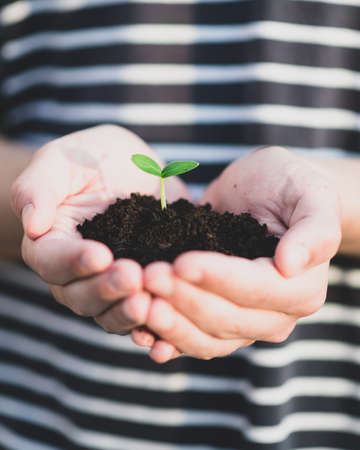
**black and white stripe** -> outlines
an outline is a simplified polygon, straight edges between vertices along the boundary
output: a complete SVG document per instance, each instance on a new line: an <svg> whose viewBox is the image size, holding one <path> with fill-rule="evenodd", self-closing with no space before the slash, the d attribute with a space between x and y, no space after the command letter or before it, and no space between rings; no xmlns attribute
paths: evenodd
<svg viewBox="0 0 360 450"><path fill-rule="evenodd" d="M1 359L0 368L0 415L5 425L4 443L14 441L12 427L5 426L13 421L27 423L49 436L50 448L92 448L115 449L239 448L230 443L236 441L253 448L269 448L276 443L291 442L290 435L298 435L299 442L304 442L306 434L315 430L317 435L335 436L343 433L355 443L359 441L359 371L355 369L352 377L344 378L341 374L345 367L359 367L360 355L352 337L345 334L358 330L360 311L358 306L336 303L331 301L316 314L301 321L293 338L286 344L278 346L260 344L238 352L228 358L207 363L184 358L166 368L152 364L141 349L132 346L127 338L105 335L93 325L71 315L48 299L45 286L24 277L24 287L20 289L15 280L2 280L2 289L8 293L1 296L1 316L0 349ZM339 267L333 267L330 281L330 288L342 285L356 294L360 282L360 270L345 271ZM206 431L209 441L195 446L190 440ZM27 292L37 292L37 302L25 300ZM351 406L352 416L339 410L339 404ZM334 329L344 341L330 339ZM222 436L223 444L215 447L216 435ZM145 442L151 429L153 443ZM166 436L175 434L175 440L167 442ZM55 446L56 442L63 442L62 447Z"/></svg>
<svg viewBox="0 0 360 450"><path fill-rule="evenodd" d="M285 145L302 154L331 158L357 155L359 150L360 107L360 1L356 0L53 0L20 0L3 2L0 8L0 83L2 132L35 147L62 134L104 122L127 126L150 143L166 159L194 158L202 163L199 170L186 176L196 195L231 161L262 145ZM162 367L151 362L144 350L134 346L129 338L105 334L89 320L77 317L52 301L47 287L28 270L8 265L0 265L0 448L15 450L242 450L360 449L360 261L337 258L331 268L327 303L319 312L300 321L292 336L283 344L257 343L224 359L201 361L183 357Z"/></svg>

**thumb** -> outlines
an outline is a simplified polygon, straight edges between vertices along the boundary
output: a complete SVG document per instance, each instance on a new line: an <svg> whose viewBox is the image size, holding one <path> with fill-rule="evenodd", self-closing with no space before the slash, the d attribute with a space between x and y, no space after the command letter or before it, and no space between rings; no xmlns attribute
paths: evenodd
<svg viewBox="0 0 360 450"><path fill-rule="evenodd" d="M211 204L213 208L217 208L219 202L218 197L218 192L219 178L217 178L214 180L208 185L200 198L199 203L202 204L209 203Z"/></svg>
<svg viewBox="0 0 360 450"><path fill-rule="evenodd" d="M275 264L282 275L288 278L301 274L304 271L322 263L329 261L336 253L340 244L341 238L341 231L340 208L337 196L323 195L319 193L305 196L298 201L291 217L289 228L281 238L277 246L274 257Z"/></svg>
<svg viewBox="0 0 360 450"><path fill-rule="evenodd" d="M35 239L46 233L54 225L57 207L68 195L68 186L70 186L70 171L64 159L49 145L38 151L28 166L13 183L11 190L11 206L17 217L21 219L25 233L30 239Z"/></svg>

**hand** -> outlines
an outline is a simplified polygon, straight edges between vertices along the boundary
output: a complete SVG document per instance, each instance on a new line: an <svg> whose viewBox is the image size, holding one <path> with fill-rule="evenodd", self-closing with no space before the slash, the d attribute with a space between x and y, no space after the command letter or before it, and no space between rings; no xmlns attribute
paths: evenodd
<svg viewBox="0 0 360 450"><path fill-rule="evenodd" d="M124 259L114 260L110 249L100 242L83 239L76 229L77 224L102 212L118 197L126 197L132 192L158 196L158 179L139 170L130 160L132 153L143 153L159 161L155 153L139 138L129 131L116 126L104 125L71 134L51 142L36 152L30 164L15 182L12 188L12 207L22 221L25 232L22 245L22 254L25 262L48 283L55 298L77 314L94 317L97 323L107 331L115 333L125 333L144 322L150 303L150 295L143 290L143 270L135 261ZM189 197L188 191L179 179L173 179L167 186L168 200L174 200L180 197Z"/></svg>
<svg viewBox="0 0 360 450"><path fill-rule="evenodd" d="M164 362L183 353L194 357L206 359L226 355L257 340L279 343L288 337L299 318L313 313L321 307L326 297L329 259L336 253L341 237L341 214L337 192L329 176L301 158L282 148L269 148L259 150L232 164L209 187L201 201L211 203L218 211L249 212L262 223L267 223L271 233L278 235L280 240L273 258L260 258L252 260L209 252L189 252L179 256L172 266L166 263L154 263L145 268L145 288L156 297L152 302L146 324L161 339L153 343L150 354L155 361ZM141 336L134 330L132 336L135 341L141 341Z"/></svg>

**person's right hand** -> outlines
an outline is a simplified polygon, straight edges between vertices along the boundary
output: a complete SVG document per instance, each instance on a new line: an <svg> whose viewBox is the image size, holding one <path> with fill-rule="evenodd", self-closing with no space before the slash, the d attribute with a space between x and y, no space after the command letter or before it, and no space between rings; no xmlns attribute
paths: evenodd
<svg viewBox="0 0 360 450"><path fill-rule="evenodd" d="M158 179L141 171L130 160L132 153L143 153L160 162L159 157L139 138L128 130L112 125L103 125L74 133L48 143L35 153L29 165L13 184L11 198L13 210L22 221L24 230L22 253L24 261L48 283L55 298L77 314L92 317L107 332L123 334L144 323L146 318L151 299L149 294L143 291L143 275L141 266L135 261L127 259L114 260L110 249L100 242L83 239L75 226L98 213L102 213L118 197L128 197L131 192L159 196ZM180 197L189 198L189 194L184 184L174 176L167 184L167 195L170 202ZM147 332L147 336L150 341L154 338Z"/></svg>

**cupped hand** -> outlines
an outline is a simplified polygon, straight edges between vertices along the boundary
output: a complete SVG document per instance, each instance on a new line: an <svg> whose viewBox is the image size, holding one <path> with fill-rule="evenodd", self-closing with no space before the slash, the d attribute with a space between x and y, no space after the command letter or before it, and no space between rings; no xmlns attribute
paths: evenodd
<svg viewBox="0 0 360 450"><path fill-rule="evenodd" d="M56 299L80 315L91 316L108 332L124 334L145 321L150 303L150 295L143 290L143 269L134 261L126 259L114 260L110 249L100 242L82 238L75 226L103 211L118 198L128 197L131 192L159 196L158 180L135 167L130 158L133 153L143 153L160 162L159 157L139 138L128 130L112 125L103 125L74 133L50 142L36 152L30 164L13 184L11 200L14 211L22 220L24 231L22 250L24 261L48 283ZM167 194L170 201L182 197L189 198L189 193L181 181L175 178L168 183Z"/></svg>
<svg viewBox="0 0 360 450"><path fill-rule="evenodd" d="M312 314L320 308L326 296L329 260L337 251L341 238L341 211L338 194L329 175L302 158L285 149L275 147L261 149L231 164L209 187L205 193L202 202L210 202L218 211L249 212L261 222L267 224L270 232L281 237L273 258L259 258L252 260L210 252L190 252L180 255L172 265L165 263L154 263L145 268L145 288L155 296L150 308L146 325L161 338L153 343L150 354L155 361L164 362L182 353L198 358L206 359L226 355L257 340L272 342L281 342L289 336L299 318ZM136 330L132 334L134 341L141 341L141 336Z"/></svg>

